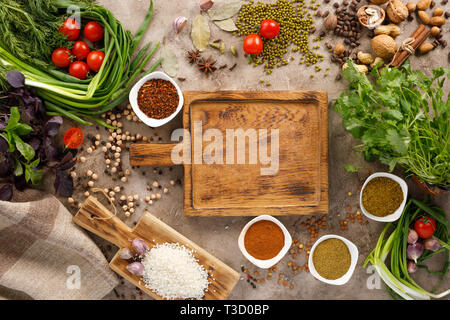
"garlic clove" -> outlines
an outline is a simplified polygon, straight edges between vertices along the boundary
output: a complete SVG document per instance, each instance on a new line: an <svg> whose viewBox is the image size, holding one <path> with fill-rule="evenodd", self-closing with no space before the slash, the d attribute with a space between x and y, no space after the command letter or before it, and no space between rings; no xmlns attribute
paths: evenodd
<svg viewBox="0 0 450 320"><path fill-rule="evenodd" d="M133 255L130 249L126 248L121 248L119 252L119 256L121 259L128 260L134 257L133 256Z"/></svg>
<svg viewBox="0 0 450 320"><path fill-rule="evenodd" d="M144 267L142 263L138 262L134 262L126 266L126 269L131 273L134 275L141 276L144 274Z"/></svg>
<svg viewBox="0 0 450 320"><path fill-rule="evenodd" d="M142 255L146 253L149 249L148 245L146 244L144 240L137 238L132 241L132 246L135 251L140 255Z"/></svg>
<svg viewBox="0 0 450 320"><path fill-rule="evenodd" d="M182 31L182 30L185 26L187 22L187 18L185 17L177 17L173 22L173 28L177 34L178 33Z"/></svg>

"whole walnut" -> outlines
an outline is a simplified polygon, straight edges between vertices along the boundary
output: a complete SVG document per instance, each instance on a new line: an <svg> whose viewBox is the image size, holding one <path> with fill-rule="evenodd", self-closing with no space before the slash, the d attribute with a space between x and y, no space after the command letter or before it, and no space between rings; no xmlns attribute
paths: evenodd
<svg viewBox="0 0 450 320"><path fill-rule="evenodd" d="M391 0L386 9L386 12L391 22L398 24L399 23L407 19L408 15L409 15L409 11L406 5L400 0Z"/></svg>
<svg viewBox="0 0 450 320"><path fill-rule="evenodd" d="M397 51L398 49L397 45L394 39L388 35L382 34L374 37L371 41L373 51L376 55L376 56L380 57L385 60L392 58Z"/></svg>

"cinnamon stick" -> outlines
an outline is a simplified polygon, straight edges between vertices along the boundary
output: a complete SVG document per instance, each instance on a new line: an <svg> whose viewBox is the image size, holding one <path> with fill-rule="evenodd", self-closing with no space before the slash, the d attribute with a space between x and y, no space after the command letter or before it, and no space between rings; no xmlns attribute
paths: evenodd
<svg viewBox="0 0 450 320"><path fill-rule="evenodd" d="M430 34L430 30L423 24L422 23L410 37L411 38L415 39L415 40L411 45L411 47L415 50L428 38ZM391 67L398 67L402 65L411 54L407 51L406 50L405 50L398 51L393 60L390 64Z"/></svg>

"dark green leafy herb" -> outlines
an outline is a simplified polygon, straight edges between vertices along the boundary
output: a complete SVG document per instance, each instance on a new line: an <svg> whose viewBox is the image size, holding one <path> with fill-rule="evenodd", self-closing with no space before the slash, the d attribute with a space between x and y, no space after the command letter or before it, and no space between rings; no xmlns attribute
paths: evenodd
<svg viewBox="0 0 450 320"><path fill-rule="evenodd" d="M363 143L354 148L362 152L366 161L372 161L378 158L383 163L387 165L391 171L398 165L406 169L409 174L413 174L428 183L446 187L450 186L450 124L448 120L450 115L450 93L444 93L444 81L449 78L450 69L442 68L433 69L431 78L419 71L412 71L408 62L400 68L384 68L379 72L375 67L371 73L375 79L375 83L370 82L366 75L358 72L350 59L347 67L343 72L344 77L350 82L348 91L341 94L336 101L335 110L343 117L343 125L354 137Z"/></svg>

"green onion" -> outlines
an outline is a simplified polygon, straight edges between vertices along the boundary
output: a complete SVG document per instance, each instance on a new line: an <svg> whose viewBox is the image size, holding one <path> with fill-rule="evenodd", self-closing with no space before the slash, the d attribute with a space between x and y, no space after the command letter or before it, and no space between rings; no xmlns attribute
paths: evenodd
<svg viewBox="0 0 450 320"><path fill-rule="evenodd" d="M397 224L389 223L384 228L374 249L365 260L363 267L366 267L368 263L372 264L379 275L386 285L389 293L393 298L398 297L408 300L428 300L432 298L441 298L450 294L450 289L438 294L426 291L412 279L407 270L407 258L406 251L408 234L410 225L414 223L416 217L420 214L427 214L436 219L438 225L434 236L444 243L448 243L448 221L439 209L432 208L427 204L414 199L410 199L407 204ZM448 271L449 265L449 253L448 249L445 248L429 254L426 251L418 261L424 261L439 252L445 252L446 257L446 261L441 272L428 272L431 274L437 274L442 276L438 285L440 285ZM386 265L385 261L390 254L390 270ZM386 241L385 237L390 228L394 228ZM418 265L418 266L429 271L425 266ZM434 291L438 286L431 290Z"/></svg>
<svg viewBox="0 0 450 320"><path fill-rule="evenodd" d="M68 8L73 5L79 6L82 19L87 20L94 20L100 22L104 28L105 59L98 73L92 78L85 80L80 80L58 70L42 70L39 66L34 66L14 56L4 44L0 43L0 64L21 72L25 75L25 85L36 88L37 93L44 101L47 107L49 115L61 115L87 125L92 123L83 119L91 120L107 127L106 123L94 116L110 110L126 100L133 83L142 72L158 48L159 42L152 48L149 43L138 51L133 59L132 55L139 46L150 23L153 12L153 1L150 0L150 5L144 20L133 38L130 32L124 30L120 23L109 10L88 1L62 0L55 0L52 4L61 11L61 17L66 14ZM156 69L161 63L161 58L152 65L147 73ZM26 16L33 15L33 12L26 12Z"/></svg>

